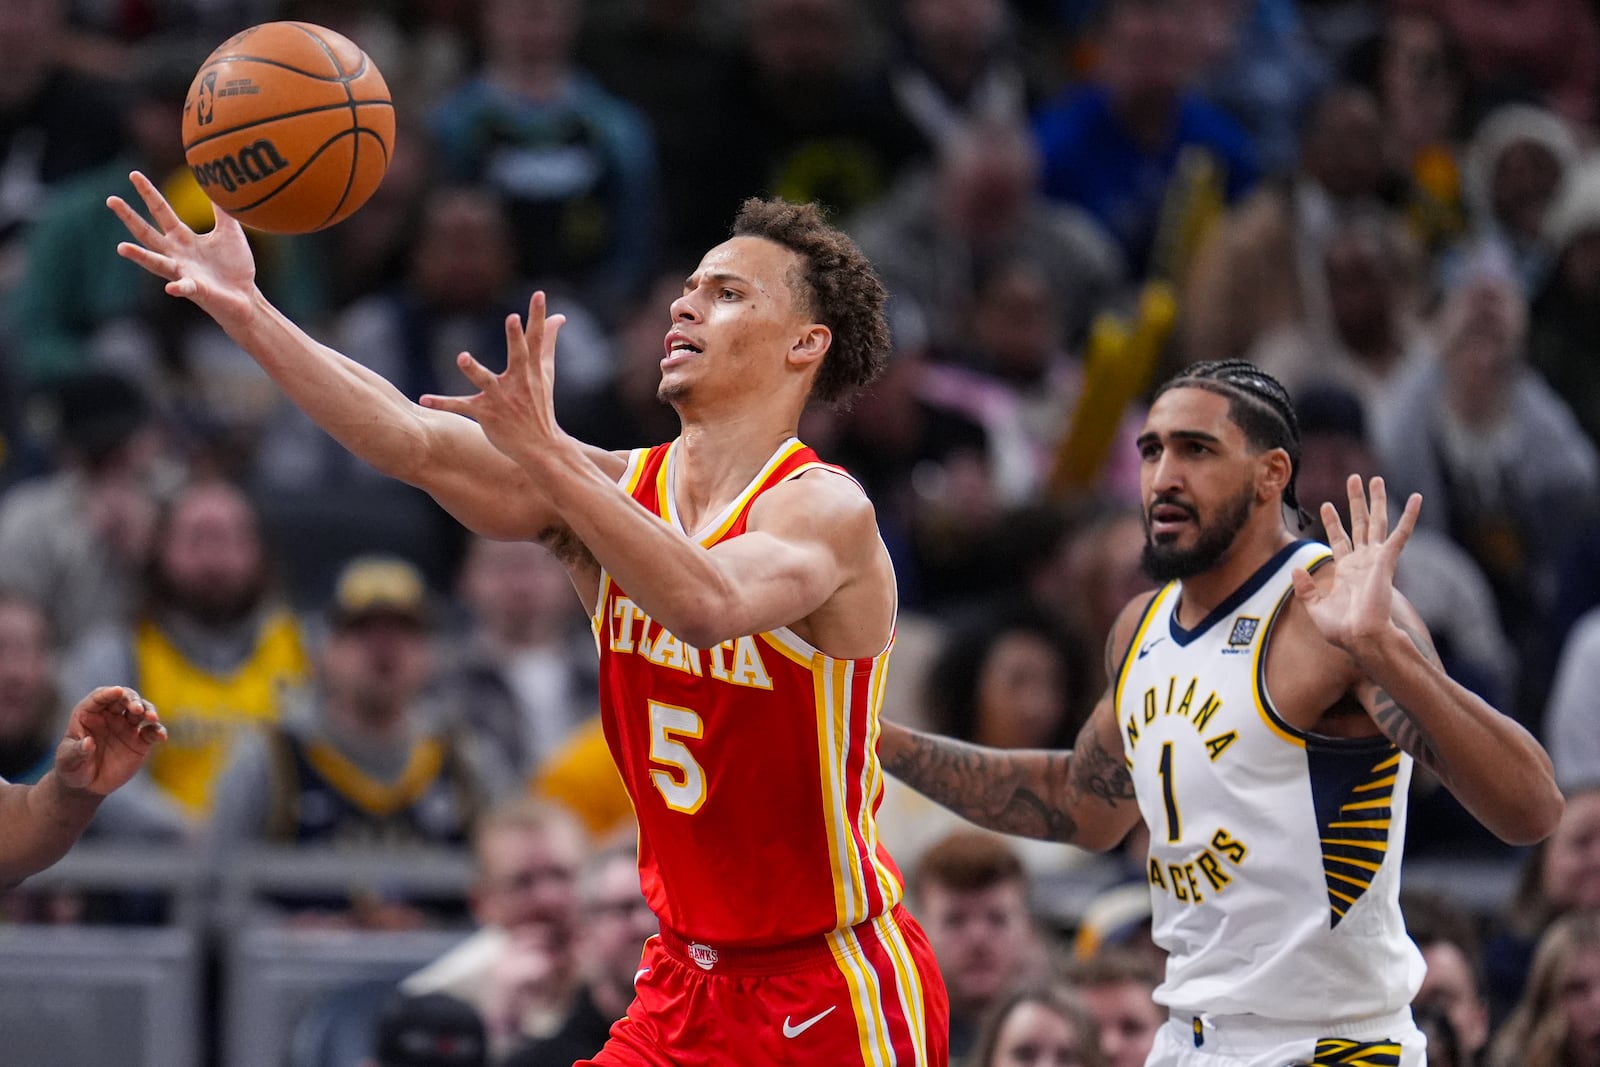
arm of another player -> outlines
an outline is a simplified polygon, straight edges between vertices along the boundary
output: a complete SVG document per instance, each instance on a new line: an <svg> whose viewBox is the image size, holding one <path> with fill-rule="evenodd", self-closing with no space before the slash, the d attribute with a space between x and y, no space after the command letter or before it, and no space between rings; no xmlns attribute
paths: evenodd
<svg viewBox="0 0 1600 1067"><path fill-rule="evenodd" d="M215 320L268 373L290 399L344 447L384 473L425 490L467 527L483 535L503 539L531 539L544 532L556 519L549 501L524 471L491 445L471 420L414 405L380 375L316 341L269 303L255 284L255 263L240 224L218 208L214 230L200 235L183 223L147 177L135 171L130 177L154 224L117 196L106 201L135 240L118 244L117 253L167 281L167 294L191 300ZM620 476L623 460L600 450L585 448L585 458Z"/></svg>
<svg viewBox="0 0 1600 1067"><path fill-rule="evenodd" d="M1445 674L1428 632L1414 608L1393 590L1393 575L1399 554L1415 525L1422 498L1412 495L1392 535L1389 531L1386 492L1381 478L1371 479L1371 511L1360 478L1352 475L1348 483L1352 531L1347 534L1332 504L1321 509L1335 563L1314 577L1302 570L1295 574L1296 593L1324 638L1350 655L1363 676L1353 691L1381 732L1434 773L1484 826L1511 844L1530 844L1548 836L1558 821L1564 804L1547 754L1529 732Z"/></svg>
<svg viewBox="0 0 1600 1067"><path fill-rule="evenodd" d="M1106 644L1106 667L1111 682L1079 734L1071 752L994 749L913 730L884 719L878 750L885 769L908 785L974 823L991 830L1103 850L1116 846L1140 819L1133 782L1123 752L1115 708L1115 680L1146 597L1141 597L1125 608Z"/></svg>
<svg viewBox="0 0 1600 1067"><path fill-rule="evenodd" d="M154 709L128 687L112 686L95 689L73 709L52 770L34 785L0 784L0 824L7 829L0 837L0 884L13 885L56 862L81 835L105 796L132 779L151 749L167 736Z"/></svg>

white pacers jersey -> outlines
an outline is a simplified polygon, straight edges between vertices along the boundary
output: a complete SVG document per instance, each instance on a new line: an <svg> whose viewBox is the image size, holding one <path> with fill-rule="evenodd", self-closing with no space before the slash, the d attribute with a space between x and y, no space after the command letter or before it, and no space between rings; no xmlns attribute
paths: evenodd
<svg viewBox="0 0 1600 1067"><path fill-rule="evenodd" d="M1264 653L1279 612L1292 594L1292 570L1331 558L1325 545L1304 541L1285 547L1193 629L1184 629L1175 618L1182 583L1169 583L1156 594L1143 616L1116 679L1115 706L1140 808L1151 835L1147 875L1152 895L1154 940L1169 953L1165 980L1154 996L1159 1003L1184 1013L1251 1014L1274 1020L1311 1022L1387 1014L1408 1005L1423 976L1423 961L1406 932L1398 904L1400 858L1412 761L1385 738L1329 739L1299 731L1279 718L1264 687Z"/></svg>

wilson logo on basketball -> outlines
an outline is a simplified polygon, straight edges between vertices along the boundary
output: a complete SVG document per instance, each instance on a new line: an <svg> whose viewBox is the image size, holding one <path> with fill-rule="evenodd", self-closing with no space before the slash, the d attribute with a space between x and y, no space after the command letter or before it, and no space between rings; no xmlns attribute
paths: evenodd
<svg viewBox="0 0 1600 1067"><path fill-rule="evenodd" d="M240 186L259 181L285 168L289 165L270 140L260 139L246 146L233 155L228 155L190 167L202 189L215 185L228 192L233 192Z"/></svg>

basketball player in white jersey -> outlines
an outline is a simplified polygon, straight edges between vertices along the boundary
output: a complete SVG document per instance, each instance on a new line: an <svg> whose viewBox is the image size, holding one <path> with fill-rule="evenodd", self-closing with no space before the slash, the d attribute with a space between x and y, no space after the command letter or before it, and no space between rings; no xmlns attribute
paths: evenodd
<svg viewBox="0 0 1600 1067"><path fill-rule="evenodd" d="M1414 760L1433 771L1483 824L1509 843L1530 844L1552 831L1563 807L1547 755L1530 734L1446 676L1418 614L1392 588L1393 569L1422 504L1414 495L1391 533L1382 479L1349 479L1351 530L1346 533L1332 505L1322 505L1331 545L1295 540L1283 522L1284 504L1301 517L1293 491L1299 447L1296 417L1281 385L1246 362L1196 364L1160 388L1140 438L1146 569L1164 585L1125 606L1105 652L1110 685L1070 752L991 750L886 725L879 751L890 772L977 823L996 829L1106 850L1142 818L1151 834L1147 865L1156 940L1168 953L1167 975L1154 996L1170 1013L1146 1064L1188 1067L1277 1067L1352 1063L1423 1067L1426 1047L1407 1007L1423 976L1422 958L1406 935L1397 900L1408 785Z"/></svg>

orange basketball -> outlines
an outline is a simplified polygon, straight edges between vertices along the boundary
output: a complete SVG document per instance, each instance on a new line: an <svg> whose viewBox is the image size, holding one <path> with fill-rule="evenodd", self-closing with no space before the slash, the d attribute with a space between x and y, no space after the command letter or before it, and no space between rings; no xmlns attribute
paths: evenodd
<svg viewBox="0 0 1600 1067"><path fill-rule="evenodd" d="M182 135L187 162L207 196L243 224L262 231L287 234L311 232L335 224L359 208L379 186L389 165L395 138L395 111L385 80L367 55L346 37L314 24L284 21L257 25L232 36L209 56L194 79L184 105Z"/></svg>

